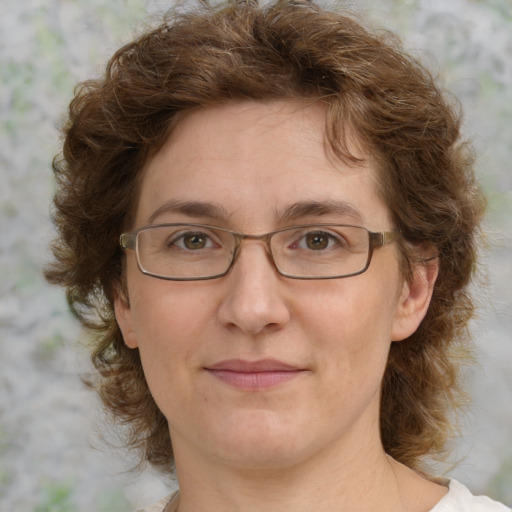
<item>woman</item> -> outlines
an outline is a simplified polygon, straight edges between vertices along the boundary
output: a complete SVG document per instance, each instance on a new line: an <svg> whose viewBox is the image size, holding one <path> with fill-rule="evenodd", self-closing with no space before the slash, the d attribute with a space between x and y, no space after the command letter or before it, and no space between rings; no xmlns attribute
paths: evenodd
<svg viewBox="0 0 512 512"><path fill-rule="evenodd" d="M176 471L180 491L147 511L347 511L508 510L487 498L473 496L461 483L434 478L423 464L426 457L442 454L451 430L449 416L462 399L454 347L466 346L473 305L467 288L473 272L484 201L475 181L468 149L460 140L459 119L426 70L387 35L377 35L346 14L328 12L309 2L278 2L261 8L255 2L239 1L177 14L115 54L103 79L82 85L71 104L62 157L53 164L59 184L54 218L61 234L55 245L56 264L46 273L51 281L66 286L70 304L84 324L98 334L93 358L101 377L97 390L114 417L131 426L129 443L146 461L166 472Z"/></svg>

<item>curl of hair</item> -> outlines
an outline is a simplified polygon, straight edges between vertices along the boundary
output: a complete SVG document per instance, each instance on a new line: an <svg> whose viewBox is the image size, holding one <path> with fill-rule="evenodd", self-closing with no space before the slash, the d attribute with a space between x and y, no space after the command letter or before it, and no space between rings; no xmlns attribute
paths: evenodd
<svg viewBox="0 0 512 512"><path fill-rule="evenodd" d="M53 217L60 234L53 247L56 262L45 271L48 281L65 286L70 307L84 325L95 333L95 347L92 358L99 374L98 391L107 409L130 428L127 443L143 452L140 458L165 471L173 467L172 445L166 421L153 400L144 376L138 352L125 346L113 312L114 295L123 291L123 256L118 243L119 234L131 226L143 164L160 147L173 129L179 129L179 116L185 112L221 102L306 98L323 101L326 106L326 137L336 157L358 163L347 149L346 134L350 131L378 170L380 191L406 241L401 246L405 277L417 264L414 247L433 247L438 254L440 271L429 310L418 330L407 340L392 345L382 387L381 410L381 433L385 451L410 467L419 467L424 456L440 456L450 431L450 416L463 397L459 379L459 364L470 340L467 325L474 306L467 287L475 268L479 225L485 204L473 174L471 149L460 141L460 120L456 108L448 102L428 71L419 62L404 53L398 40L388 33L372 31L350 13L330 13L310 2L277 2L260 8L256 2L235 1L215 7L205 3L196 9L168 14L160 25L119 50L109 62L104 77L80 84L70 105L62 154L53 160L58 186Z"/></svg>

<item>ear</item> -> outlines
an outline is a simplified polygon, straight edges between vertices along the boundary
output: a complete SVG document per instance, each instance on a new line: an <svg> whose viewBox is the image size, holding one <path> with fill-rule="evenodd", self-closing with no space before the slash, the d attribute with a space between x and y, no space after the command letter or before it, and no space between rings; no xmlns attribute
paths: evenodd
<svg viewBox="0 0 512 512"><path fill-rule="evenodd" d="M138 347L134 329L134 325L132 312L128 298L125 292L120 291L116 293L114 300L114 309L116 320L123 335L124 341L128 347L133 349Z"/></svg>
<svg viewBox="0 0 512 512"><path fill-rule="evenodd" d="M402 290L397 307L391 334L391 341L400 341L405 339L411 335L416 331L427 312L433 292L435 282L437 278L439 269L439 261L437 257L418 264L414 270L410 280L404 280Z"/></svg>

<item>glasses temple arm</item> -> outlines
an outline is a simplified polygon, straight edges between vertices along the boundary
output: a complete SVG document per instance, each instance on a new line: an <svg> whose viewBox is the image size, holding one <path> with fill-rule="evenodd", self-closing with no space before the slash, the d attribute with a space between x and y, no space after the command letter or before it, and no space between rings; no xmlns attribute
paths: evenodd
<svg viewBox="0 0 512 512"><path fill-rule="evenodd" d="M124 249L126 249L135 250L136 244L136 239L137 235L132 233L123 233L122 235L121 233L119 240L120 246Z"/></svg>

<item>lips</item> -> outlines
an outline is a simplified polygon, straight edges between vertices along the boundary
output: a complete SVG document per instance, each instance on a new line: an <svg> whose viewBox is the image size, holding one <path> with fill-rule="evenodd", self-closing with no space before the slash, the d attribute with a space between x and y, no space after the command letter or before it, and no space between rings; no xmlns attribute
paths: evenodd
<svg viewBox="0 0 512 512"><path fill-rule="evenodd" d="M303 374L305 370L285 363L277 360L267 359L256 361L249 361L238 359L226 360L204 368L206 371L216 378L233 387L244 390L264 390L282 385L298 377Z"/></svg>

